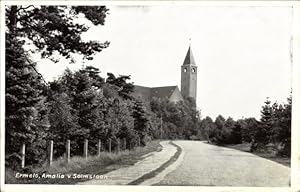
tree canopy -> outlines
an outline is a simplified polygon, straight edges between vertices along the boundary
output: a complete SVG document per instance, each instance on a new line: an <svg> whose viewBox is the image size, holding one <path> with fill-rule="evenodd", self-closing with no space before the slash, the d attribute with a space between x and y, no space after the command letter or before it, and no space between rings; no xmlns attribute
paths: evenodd
<svg viewBox="0 0 300 192"><path fill-rule="evenodd" d="M74 20L82 15L95 25L104 25L106 16L109 10L104 6L35 6L32 5L28 6L6 6L6 24L7 28L6 33L11 34L16 38L21 38L30 40L41 54L42 58L49 58L58 63L57 57L50 57L56 52L67 59L73 62L72 54L78 54L83 55L85 59L91 60L96 52L99 52L103 49L108 47L109 43L106 41L101 43L95 40L93 41L82 41L81 34L88 31L89 27L83 24L80 24Z"/></svg>

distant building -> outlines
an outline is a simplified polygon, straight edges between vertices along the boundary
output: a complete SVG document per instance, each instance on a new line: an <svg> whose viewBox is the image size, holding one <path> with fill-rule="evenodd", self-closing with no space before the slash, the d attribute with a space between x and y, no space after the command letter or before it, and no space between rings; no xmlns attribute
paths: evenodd
<svg viewBox="0 0 300 192"><path fill-rule="evenodd" d="M142 100L146 102L150 102L151 98L163 99L167 99L172 102L177 102L183 100L183 98L191 97L195 99L196 102L197 82L197 68L191 49L191 47L189 47L188 51L182 66L181 67L181 93L178 87L179 86L176 86L152 87L147 87L135 85L134 88L133 96Z"/></svg>
<svg viewBox="0 0 300 192"><path fill-rule="evenodd" d="M192 52L191 47L189 47L188 51L183 64L181 67L181 93L184 98L191 97L196 101L197 85L197 68Z"/></svg>
<svg viewBox="0 0 300 192"><path fill-rule="evenodd" d="M183 98L179 90L178 86L172 86L158 87L148 88L150 87L136 86L138 85L134 86L134 91L133 95L137 98L138 98L146 102L148 102L152 99L151 98L163 99L167 99L173 102L177 102L183 100Z"/></svg>

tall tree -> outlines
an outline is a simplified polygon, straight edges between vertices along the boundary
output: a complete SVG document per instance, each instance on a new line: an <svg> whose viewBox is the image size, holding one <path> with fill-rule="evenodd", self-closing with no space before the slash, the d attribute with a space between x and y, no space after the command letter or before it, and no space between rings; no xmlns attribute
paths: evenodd
<svg viewBox="0 0 300 192"><path fill-rule="evenodd" d="M39 129L45 128L37 125L37 119L41 115L36 105L44 106L39 102L43 102L43 85L39 76L34 69L35 65L30 62L27 55L22 48L24 42L17 39L11 34L6 34L6 91L5 95L6 99L6 148L5 152L7 157L13 157L8 161L10 164L17 163L17 157L22 143L26 143L28 146L39 137ZM35 161L38 160L35 156L31 160Z"/></svg>
<svg viewBox="0 0 300 192"><path fill-rule="evenodd" d="M34 5L26 6L14 6L6 6L6 24L8 28L7 33L11 34L15 37L21 37L30 40L41 53L41 57L53 59L52 60L57 62L57 58L51 56L56 52L60 54L67 59L72 60L72 54L77 53L82 55L87 59L93 59L93 55L97 52L99 52L110 44L107 42L101 43L97 41L90 41L86 42L81 39L81 34L87 31L88 27L83 24L76 23L75 18L82 14L95 25L104 25L106 16L108 9L104 6L32 6Z"/></svg>
<svg viewBox="0 0 300 192"><path fill-rule="evenodd" d="M212 141L218 144L222 144L222 133L224 126L225 122L225 118L221 115L218 115L215 120L214 123L216 127L216 128L213 135Z"/></svg>
<svg viewBox="0 0 300 192"><path fill-rule="evenodd" d="M267 98L268 99L264 102L265 104L266 105L262 106L260 123L255 133L254 140L252 143L251 148L252 152L254 150L258 150L264 148L266 144L268 144L271 140L271 131L273 123L273 119L272 118L273 114L273 110L271 105L271 101Z"/></svg>
<svg viewBox="0 0 300 192"><path fill-rule="evenodd" d="M118 88L117 90L119 95L123 98L126 99L132 99L132 96L130 95L133 91L134 86L133 85L133 84L126 81L130 80L130 76L122 75L118 77L115 77L115 75L111 73L107 73L108 76L106 80L106 83L117 86Z"/></svg>
<svg viewBox="0 0 300 192"><path fill-rule="evenodd" d="M65 93L56 93L52 90L52 94L49 99L50 101L49 111L50 129L50 138L54 141L56 146L54 155L57 157L63 156L61 155L66 152L65 151L65 145L68 138L72 141L72 146L76 146L77 148L77 144L73 142L77 135L80 135L80 128L78 123L78 119L77 115L73 113L73 110L70 103L70 97Z"/></svg>
<svg viewBox="0 0 300 192"><path fill-rule="evenodd" d="M82 15L89 20L95 25L103 25L108 11L105 6L76 6L14 6L5 6L6 36L6 119L6 157L9 159L7 163L12 164L18 160L9 160L12 158L17 159L19 147L23 142L27 144L27 162L35 162L42 159L33 154L39 154L36 149L43 149L41 140L45 140L45 135L47 127L45 110L45 104L40 103L44 101L42 93L45 87L41 82L41 76L36 69L34 63L29 58L29 53L24 51L24 43L30 41L43 58L49 58L57 62L57 57L53 56L57 53L71 62L74 62L72 55L77 54L82 55L84 59L92 59L94 54L109 46L108 42L101 43L97 41L83 41L80 35L89 29L86 25L76 23L75 17Z"/></svg>
<svg viewBox="0 0 300 192"><path fill-rule="evenodd" d="M103 117L99 108L101 106L102 94L101 88L99 88L103 82L101 77L94 75L95 69L91 75L90 71L88 66L87 68L74 72L73 80L71 86L73 90L71 97L72 97L72 107L77 115L78 117L78 122L81 131L79 136L77 135L76 139L79 146L83 146L83 140L88 138L91 134L103 126ZM81 153L83 148L80 147L77 152Z"/></svg>
<svg viewBox="0 0 300 192"><path fill-rule="evenodd" d="M283 105L276 105L278 106L273 105L274 114L273 115L273 123L274 121L272 136L274 142L279 144L280 145L279 154L285 156L290 156L291 152L291 114L292 102L292 98L291 96L287 99L287 103Z"/></svg>
<svg viewBox="0 0 300 192"><path fill-rule="evenodd" d="M149 119L148 115L146 111L146 107L145 106L141 101L135 100L134 102L133 111L132 115L134 119L134 128L137 132L139 136L141 139L143 145L145 145L146 140L145 140L148 134L149 124Z"/></svg>

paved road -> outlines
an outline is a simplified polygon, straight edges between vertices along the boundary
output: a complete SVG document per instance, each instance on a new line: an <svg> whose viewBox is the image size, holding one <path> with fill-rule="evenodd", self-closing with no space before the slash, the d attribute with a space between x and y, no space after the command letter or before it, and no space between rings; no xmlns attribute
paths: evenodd
<svg viewBox="0 0 300 192"><path fill-rule="evenodd" d="M137 179L148 173L155 170L160 167L163 163L167 162L176 152L177 148L169 143L169 141L164 141L160 142L161 146L162 146L162 150L158 152L153 152L146 155L144 159L138 162L131 166L126 166L122 168L115 170L103 175L103 179L98 179L90 180L77 184L94 185L124 185L136 180Z"/></svg>
<svg viewBox="0 0 300 192"><path fill-rule="evenodd" d="M169 173L158 183L155 185L179 185L224 186L254 186L277 187L288 187L290 178L290 168L284 166L269 160L256 156L252 154L232 149L215 146L198 141L176 141L175 144L179 145L185 153L180 164L173 171Z"/></svg>

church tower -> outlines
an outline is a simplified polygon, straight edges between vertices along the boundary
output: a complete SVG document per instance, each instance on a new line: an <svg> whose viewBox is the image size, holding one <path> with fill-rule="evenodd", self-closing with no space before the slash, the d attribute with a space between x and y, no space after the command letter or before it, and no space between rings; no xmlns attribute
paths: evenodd
<svg viewBox="0 0 300 192"><path fill-rule="evenodd" d="M197 67L192 53L191 46L189 46L189 48L182 66L181 67L181 92L184 98L191 97L196 101L197 85Z"/></svg>

